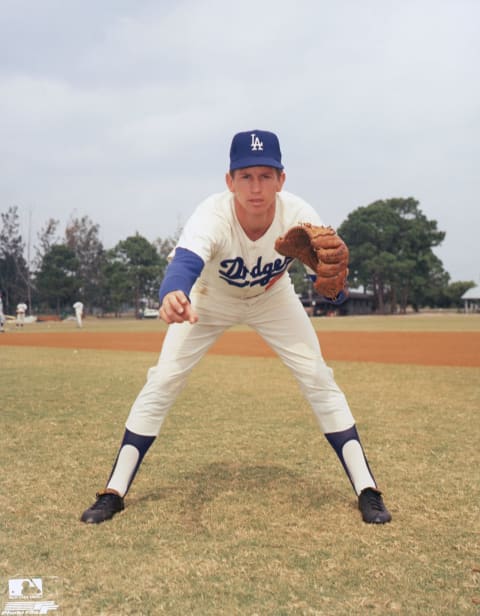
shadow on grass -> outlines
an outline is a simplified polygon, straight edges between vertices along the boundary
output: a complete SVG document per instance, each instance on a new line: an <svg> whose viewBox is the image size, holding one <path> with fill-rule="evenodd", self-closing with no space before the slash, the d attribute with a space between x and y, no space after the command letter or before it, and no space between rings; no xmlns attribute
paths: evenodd
<svg viewBox="0 0 480 616"><path fill-rule="evenodd" d="M189 526L202 526L203 512L212 502L226 494L232 494L232 501L241 506L243 495L248 494L251 502L265 503L266 497L273 510L276 506L287 503L294 510L318 510L327 506L333 506L342 499L340 492L320 483L306 480L303 475L283 466L277 465L249 465L221 462L213 462L191 473L187 473L180 477L177 485L159 489L130 501L134 505L149 502L172 499L178 502L178 516Z"/></svg>

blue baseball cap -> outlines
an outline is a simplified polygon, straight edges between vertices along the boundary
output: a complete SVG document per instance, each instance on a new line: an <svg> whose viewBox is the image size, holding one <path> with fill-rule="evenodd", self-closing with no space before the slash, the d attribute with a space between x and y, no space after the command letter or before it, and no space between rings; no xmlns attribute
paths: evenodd
<svg viewBox="0 0 480 616"><path fill-rule="evenodd" d="M264 166L273 167L281 170L284 168L281 161L281 152L278 138L274 133L262 130L253 130L237 133L233 138L230 150L230 171L255 166Z"/></svg>

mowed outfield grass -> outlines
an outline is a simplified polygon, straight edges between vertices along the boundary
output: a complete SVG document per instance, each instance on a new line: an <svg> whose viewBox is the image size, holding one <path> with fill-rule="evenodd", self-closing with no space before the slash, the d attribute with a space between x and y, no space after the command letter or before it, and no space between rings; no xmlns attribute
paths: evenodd
<svg viewBox="0 0 480 616"><path fill-rule="evenodd" d="M370 461L394 517L391 524L379 527L362 523L353 492L289 372L276 359L207 356L194 371L187 386L170 413L127 498L125 511L101 526L83 526L77 519L108 477L131 402L143 384L147 368L156 362L156 354L1 346L0 350L2 403L0 521L0 575L3 590L9 578L25 576L59 576L63 582L62 613L68 615L304 615L397 614L448 615L480 613L480 450L480 369L332 362L337 380L348 396ZM478 319L455 314L445 327L438 316L424 320L426 328L477 328ZM320 327L350 327L355 319L318 319ZM126 327L163 327L159 322L131 322ZM72 328L75 324L65 322L54 326ZM359 317L363 328L369 319Z"/></svg>
<svg viewBox="0 0 480 616"><path fill-rule="evenodd" d="M311 319L314 326L318 331L390 331L449 332L480 331L480 313L468 314L457 312L436 312L432 313L410 313L406 315L378 316L316 317ZM61 321L45 321L28 324L22 329L16 329L14 320L10 320L7 324L7 329L11 334L48 332L52 333L79 332L85 331L94 332L125 332L166 331L167 327L160 319L145 319L141 320L128 317L118 318L101 318L88 316L84 321L84 330L78 330L74 317ZM240 325L232 328L233 332L250 329L246 326Z"/></svg>

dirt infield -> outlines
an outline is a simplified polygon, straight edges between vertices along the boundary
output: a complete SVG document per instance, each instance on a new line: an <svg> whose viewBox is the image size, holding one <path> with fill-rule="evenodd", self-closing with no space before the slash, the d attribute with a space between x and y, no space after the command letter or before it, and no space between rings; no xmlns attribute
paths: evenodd
<svg viewBox="0 0 480 616"><path fill-rule="evenodd" d="M480 363L480 332L333 332L329 331L318 334L325 360L362 361L426 365L479 367ZM159 352L165 334L155 332L99 333L82 330L69 333L31 333L23 332L0 335L0 346L24 346L129 351ZM271 350L255 332L230 332L225 333L209 352L215 354L266 357L275 356Z"/></svg>

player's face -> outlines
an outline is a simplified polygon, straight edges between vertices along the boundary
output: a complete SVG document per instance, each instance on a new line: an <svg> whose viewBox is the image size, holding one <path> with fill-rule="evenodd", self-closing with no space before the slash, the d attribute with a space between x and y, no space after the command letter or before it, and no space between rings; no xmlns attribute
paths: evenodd
<svg viewBox="0 0 480 616"><path fill-rule="evenodd" d="M227 185L230 191L234 194L237 205L248 214L256 214L261 215L266 213L274 207L277 192L281 191L283 185L285 180L285 172L277 173L277 170L271 167L261 166L235 170L233 177L227 172L226 179Z"/></svg>

